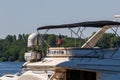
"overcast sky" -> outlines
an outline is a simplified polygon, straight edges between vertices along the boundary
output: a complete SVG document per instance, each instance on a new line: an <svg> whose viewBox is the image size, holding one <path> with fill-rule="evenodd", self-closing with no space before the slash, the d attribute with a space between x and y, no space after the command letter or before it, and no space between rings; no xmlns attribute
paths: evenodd
<svg viewBox="0 0 120 80"><path fill-rule="evenodd" d="M114 20L114 17L112 17L116 14L120 14L120 0L0 0L0 38L4 38L5 37L9 34L13 35L16 34L16 35L19 34L36 32L36 28L40 26L46 25L61 24L70 23L74 23L83 21L98 20Z"/></svg>

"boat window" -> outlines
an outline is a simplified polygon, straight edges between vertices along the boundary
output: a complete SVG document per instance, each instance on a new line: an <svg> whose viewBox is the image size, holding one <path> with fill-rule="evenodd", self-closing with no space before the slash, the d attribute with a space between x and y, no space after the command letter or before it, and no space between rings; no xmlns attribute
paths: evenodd
<svg viewBox="0 0 120 80"><path fill-rule="evenodd" d="M54 54L56 54L56 51L53 51Z"/></svg>
<svg viewBox="0 0 120 80"><path fill-rule="evenodd" d="M62 54L64 54L64 51L61 51Z"/></svg>
<svg viewBox="0 0 120 80"><path fill-rule="evenodd" d="M48 50L47 53L50 54L64 54L65 52L66 51L60 50L56 50L52 51Z"/></svg>

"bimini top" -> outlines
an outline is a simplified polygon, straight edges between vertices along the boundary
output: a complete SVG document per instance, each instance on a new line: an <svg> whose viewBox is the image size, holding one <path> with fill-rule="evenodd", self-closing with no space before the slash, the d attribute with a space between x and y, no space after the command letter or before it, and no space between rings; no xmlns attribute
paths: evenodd
<svg viewBox="0 0 120 80"><path fill-rule="evenodd" d="M110 21L105 20L103 21L89 21L77 23L69 24L55 25L44 26L37 28L37 30L50 29L64 28L68 28L81 27L102 27L106 25L120 25L120 22Z"/></svg>

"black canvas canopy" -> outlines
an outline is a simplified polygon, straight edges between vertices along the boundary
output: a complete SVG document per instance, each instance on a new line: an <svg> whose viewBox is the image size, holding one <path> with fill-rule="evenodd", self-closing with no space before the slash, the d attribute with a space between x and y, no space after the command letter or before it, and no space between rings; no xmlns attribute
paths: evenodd
<svg viewBox="0 0 120 80"><path fill-rule="evenodd" d="M103 21L89 21L77 23L69 24L55 25L44 26L37 28L37 30L50 29L64 28L68 28L81 27L99 27L99 28L104 26L107 25L120 25L120 22L110 21L105 20Z"/></svg>

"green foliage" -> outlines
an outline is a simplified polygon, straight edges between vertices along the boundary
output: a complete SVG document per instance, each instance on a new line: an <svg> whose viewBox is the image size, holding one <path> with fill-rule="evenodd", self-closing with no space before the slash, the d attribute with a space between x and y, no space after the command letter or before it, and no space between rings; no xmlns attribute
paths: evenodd
<svg viewBox="0 0 120 80"><path fill-rule="evenodd" d="M27 49L27 41L28 35L22 34L24 35L19 34L18 39L17 39L15 35L11 36L13 35L8 35L5 39L1 39L0 42L0 61L24 61L24 54Z"/></svg>
<svg viewBox="0 0 120 80"><path fill-rule="evenodd" d="M97 44L98 47L103 48L111 48L120 47L120 37L115 35L116 34L109 33L105 33L102 38L101 38Z"/></svg>
<svg viewBox="0 0 120 80"><path fill-rule="evenodd" d="M19 33L18 38L14 35L9 35L4 39L0 39L0 61L24 61L24 54L27 50L27 44L28 34L20 34ZM100 39L96 45L97 47L104 48L110 48L119 47L120 45L120 37L119 37L114 34L109 33L105 33L101 39ZM73 38L65 36L62 35L62 38L63 42L61 46L62 47L80 47L86 42L84 41L88 38L85 39ZM58 35L51 34L49 35L47 34L43 36L43 37L51 47L58 47L57 42ZM44 42L43 40L42 45L42 46L39 46L39 50L40 49L45 52L48 47L47 46ZM40 48L42 47L42 49Z"/></svg>

